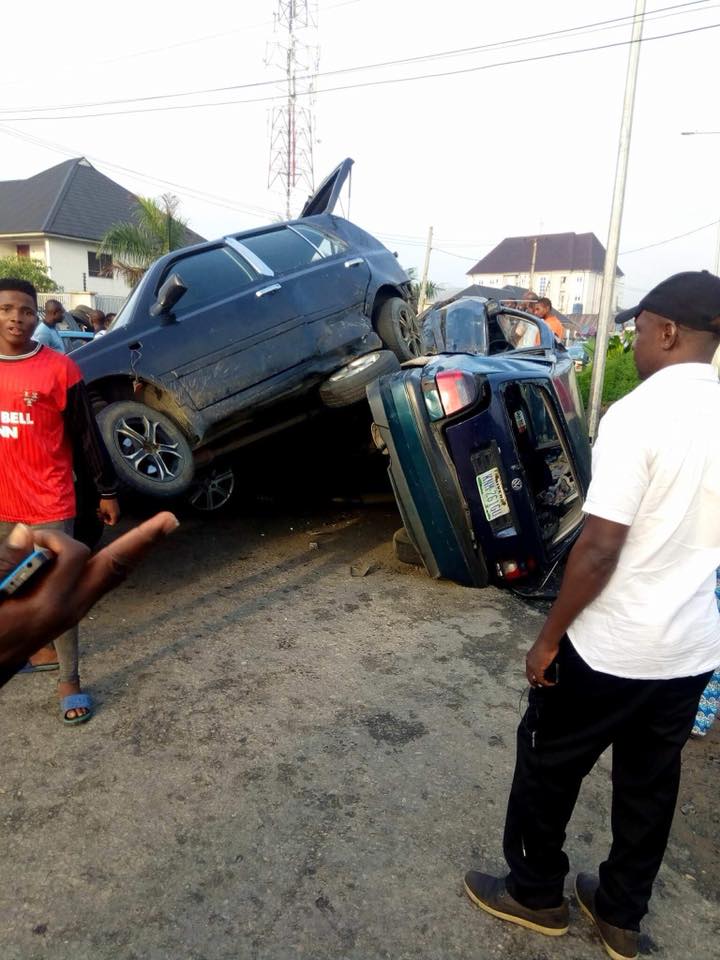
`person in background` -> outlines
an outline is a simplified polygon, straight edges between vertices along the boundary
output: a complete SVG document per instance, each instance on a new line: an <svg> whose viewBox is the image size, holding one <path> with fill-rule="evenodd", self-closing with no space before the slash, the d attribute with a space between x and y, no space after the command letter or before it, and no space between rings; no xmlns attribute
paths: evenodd
<svg viewBox="0 0 720 960"><path fill-rule="evenodd" d="M119 517L114 470L98 432L80 370L72 359L32 340L37 324L37 295L33 285L22 279L0 278L0 495L0 537L7 537L18 522L33 528L52 529L72 533L76 508L72 465L78 460L91 473L99 498L99 515L107 525L114 525ZM55 641L55 649L46 646L28 666L29 670L53 667L56 650L59 669L58 692L65 724L83 723L91 718L92 698L81 692L78 664L78 632L75 626Z"/></svg>
<svg viewBox="0 0 720 960"><path fill-rule="evenodd" d="M97 337L106 334L107 322L105 314L99 310L92 310L89 315L89 320L96 338Z"/></svg>
<svg viewBox="0 0 720 960"><path fill-rule="evenodd" d="M551 329L557 340L562 343L564 340L565 332L561 322L552 312L552 303L550 299L546 297L541 297L538 301L535 307L535 315L542 320Z"/></svg>
<svg viewBox="0 0 720 960"><path fill-rule="evenodd" d="M113 322L117 314L113 312L106 314L106 329L109 329Z"/></svg>
<svg viewBox="0 0 720 960"><path fill-rule="evenodd" d="M720 710L720 666L713 674L707 686L701 696L691 735L695 739L702 738L707 734L713 725ZM720 569L716 575L716 583L715 594L717 603L720 609Z"/></svg>
<svg viewBox="0 0 720 960"><path fill-rule="evenodd" d="M701 697L691 735L695 739L704 737L713 725L720 711L720 666L711 678ZM716 584L715 593L717 604L720 609L720 568L716 575ZM719 346L713 358L712 364L716 371L720 374L720 348Z"/></svg>
<svg viewBox="0 0 720 960"><path fill-rule="evenodd" d="M537 294L531 290L526 290L522 300L517 302L518 307L528 313L535 315L536 305L539 299Z"/></svg>
<svg viewBox="0 0 720 960"><path fill-rule="evenodd" d="M517 731L516 766L507 809L503 847L510 870L504 879L471 869L465 876L465 890L473 903L494 916L553 937L566 933L569 921L568 903L563 894L569 863L564 847L567 827L583 780L607 748L612 745L612 847L597 874L578 873L574 889L580 907L596 927L607 952L615 960L633 960L638 954L640 928L667 845L679 788L682 751L692 728L701 695L720 660L720 618L714 595L720 553L720 385L711 361L720 341L720 278L705 271L678 273L658 285L620 319L636 318L635 363L642 383L605 413L593 449L592 479L584 505L585 525L569 556L559 594L525 660L530 690L528 707ZM682 907L664 902L663 911L678 916Z"/></svg>
<svg viewBox="0 0 720 960"><path fill-rule="evenodd" d="M50 299L46 302L44 319L37 323L32 339L36 342L43 344L60 353L64 353L64 347L63 342L56 328L64 317L64 310L59 301Z"/></svg>

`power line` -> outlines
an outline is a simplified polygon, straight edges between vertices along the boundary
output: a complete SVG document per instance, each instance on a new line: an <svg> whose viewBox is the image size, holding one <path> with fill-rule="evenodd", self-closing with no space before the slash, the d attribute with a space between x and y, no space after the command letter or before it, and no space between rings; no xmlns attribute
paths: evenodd
<svg viewBox="0 0 720 960"><path fill-rule="evenodd" d="M101 165L130 175L143 182L173 187L193 198L227 209L231 209L266 221L277 216L277 211L212 194L202 190L162 178L153 176L118 164L108 160L88 154L86 158ZM0 124L0 132L70 157L82 155L82 151L73 150L64 146L14 129L4 124Z"/></svg>
<svg viewBox="0 0 720 960"><path fill-rule="evenodd" d="M625 25L633 16L626 16L543 33L524 36L470 47L460 48L411 57L335 69L318 73L316 77L327 77L453 57L497 49L508 49L531 42L536 42L574 33L580 36L597 31L592 28L613 29ZM99 106L111 106L197 96L278 85L281 78L209 88L203 88L172 93L111 100L0 110L8 120L31 119L26 117L7 116L8 113L43 113L47 111L86 109ZM378 83L399 82L445 76L518 63L538 60L624 45L631 41L620 41L615 43L536 57L468 68L454 72L414 76L374 82ZM716 8L718 4L691 11L684 8L707 4L709 0L692 0L690 2L663 7L651 12L646 18L665 19L654 15L662 13L672 17L684 12L702 12ZM190 109L199 107L282 99L277 96L250 100L235 100L212 103L167 105L165 109ZM91 117L140 112L152 112L160 107L147 110L131 110L81 115ZM658 39L676 36L696 31L686 30L646 39ZM65 115L57 117L40 117L37 119L76 119ZM325 91L351 89L354 87L336 87ZM373 85L370 80L356 86ZM669 14L665 11L677 11Z"/></svg>
<svg viewBox="0 0 720 960"><path fill-rule="evenodd" d="M621 252L620 256L624 256L656 247L678 240L718 225L720 221L715 220L711 222L682 234L678 235L644 246Z"/></svg>

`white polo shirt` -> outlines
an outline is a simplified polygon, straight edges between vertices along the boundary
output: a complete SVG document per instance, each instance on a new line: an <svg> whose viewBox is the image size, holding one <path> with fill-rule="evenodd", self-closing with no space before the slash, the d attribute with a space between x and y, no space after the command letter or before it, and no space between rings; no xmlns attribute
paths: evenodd
<svg viewBox="0 0 720 960"><path fill-rule="evenodd" d="M611 408L603 418L593 450L592 479L583 511L630 527L616 570L600 595L580 613L567 632L574 646L592 669L624 677L653 679L696 675L720 666L720 619L714 594L716 570L720 565L720 385L717 372L711 364L681 363L661 369Z"/></svg>

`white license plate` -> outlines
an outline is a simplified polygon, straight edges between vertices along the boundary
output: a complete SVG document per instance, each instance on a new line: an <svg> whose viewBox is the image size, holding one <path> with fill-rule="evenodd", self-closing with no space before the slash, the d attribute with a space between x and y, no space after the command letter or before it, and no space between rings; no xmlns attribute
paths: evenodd
<svg viewBox="0 0 720 960"><path fill-rule="evenodd" d="M494 467L476 476L476 480L480 494L484 511L487 519L490 522L510 512L510 508L503 488L499 470Z"/></svg>

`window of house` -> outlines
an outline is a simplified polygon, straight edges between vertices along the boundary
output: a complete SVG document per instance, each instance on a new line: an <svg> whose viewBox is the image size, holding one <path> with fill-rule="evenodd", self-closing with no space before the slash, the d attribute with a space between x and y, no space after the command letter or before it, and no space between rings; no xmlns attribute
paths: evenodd
<svg viewBox="0 0 720 960"><path fill-rule="evenodd" d="M30 258L30 244L16 244L16 256L19 258Z"/></svg>
<svg viewBox="0 0 720 960"><path fill-rule="evenodd" d="M255 282L256 278L232 251L225 247L219 247L199 252L176 261L169 265L158 287L173 273L177 273L188 290L177 303L173 311L176 316L181 316L211 303L220 301L229 297Z"/></svg>
<svg viewBox="0 0 720 960"><path fill-rule="evenodd" d="M307 265L318 259L318 251L308 238L286 227L250 236L243 236L240 241L276 273L285 273Z"/></svg>
<svg viewBox="0 0 720 960"><path fill-rule="evenodd" d="M88 276L97 278L101 277L105 278L112 277L113 271L112 256L109 254L98 254L88 250Z"/></svg>
<svg viewBox="0 0 720 960"><path fill-rule="evenodd" d="M542 276L539 280L539 296L541 297L545 296L546 291L548 286L548 277Z"/></svg>

